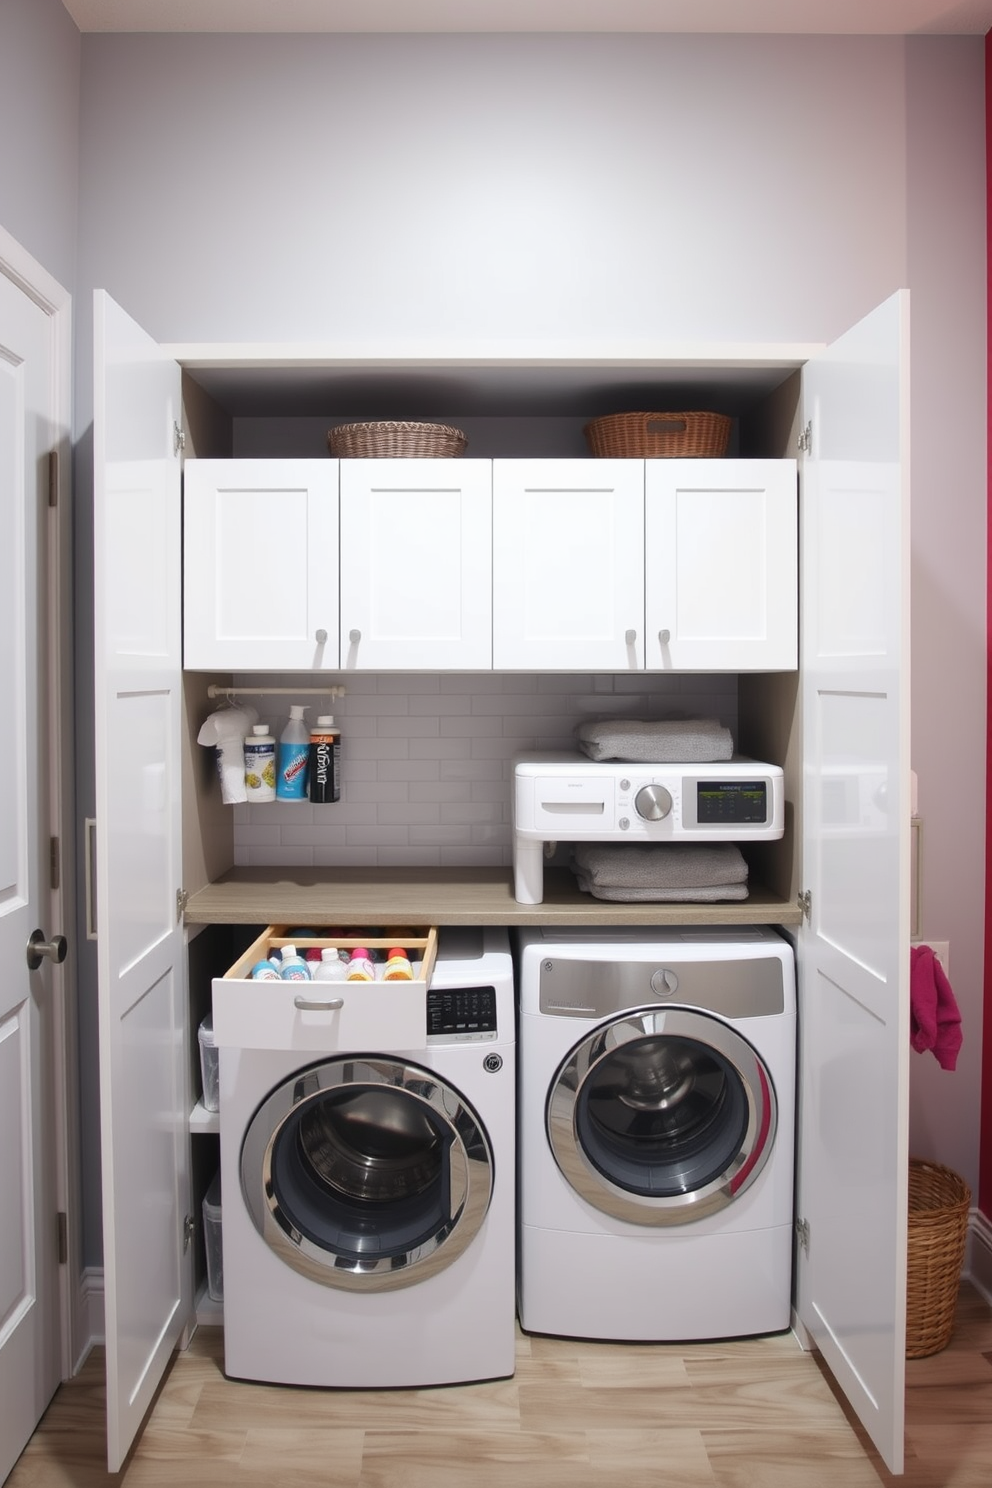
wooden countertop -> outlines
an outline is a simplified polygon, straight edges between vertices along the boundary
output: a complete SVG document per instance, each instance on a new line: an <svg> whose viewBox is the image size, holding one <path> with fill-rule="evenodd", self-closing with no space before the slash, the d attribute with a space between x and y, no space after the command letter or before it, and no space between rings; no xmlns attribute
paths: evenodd
<svg viewBox="0 0 992 1488"><path fill-rule="evenodd" d="M183 919L188 924L301 924L319 926L377 925L387 921L415 926L478 925L527 925L574 926L758 924L799 925L801 917L799 906L752 885L747 901L719 903L624 903L598 900L577 890L573 875L564 869L545 870L545 900L539 905L522 905L513 897L511 872L506 869L382 869L236 868L188 898Z"/></svg>

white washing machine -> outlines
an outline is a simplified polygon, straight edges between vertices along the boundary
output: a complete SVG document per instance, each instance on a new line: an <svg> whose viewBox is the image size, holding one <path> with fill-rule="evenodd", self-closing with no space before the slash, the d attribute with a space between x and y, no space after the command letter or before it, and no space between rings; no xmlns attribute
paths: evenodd
<svg viewBox="0 0 992 1488"><path fill-rule="evenodd" d="M796 1040L795 972L791 945L766 927L518 931L519 998L519 1318L526 1331L596 1339L668 1341L746 1336L788 1328L791 1308Z"/></svg>
<svg viewBox="0 0 992 1488"><path fill-rule="evenodd" d="M515 1003L512 963L505 931L441 931L431 986L408 992L424 1006L414 1047L396 1048L386 1025L369 1034L370 983L214 983L214 1026L227 1031L219 1048L225 1370L232 1377L314 1386L422 1386L508 1376L515 1370ZM237 1004L253 988L265 1016L237 1019ZM341 1030L358 1030L352 1047ZM241 1026L243 1048L230 1032Z"/></svg>

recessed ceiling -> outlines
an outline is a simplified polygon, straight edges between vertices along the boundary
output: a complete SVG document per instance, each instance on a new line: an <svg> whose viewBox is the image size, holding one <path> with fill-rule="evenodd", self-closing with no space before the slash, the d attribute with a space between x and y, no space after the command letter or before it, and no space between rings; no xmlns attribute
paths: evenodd
<svg viewBox="0 0 992 1488"><path fill-rule="evenodd" d="M219 32L223 33L390 32L606 32L818 34L985 34L992 26L992 0L62 0L81 32Z"/></svg>

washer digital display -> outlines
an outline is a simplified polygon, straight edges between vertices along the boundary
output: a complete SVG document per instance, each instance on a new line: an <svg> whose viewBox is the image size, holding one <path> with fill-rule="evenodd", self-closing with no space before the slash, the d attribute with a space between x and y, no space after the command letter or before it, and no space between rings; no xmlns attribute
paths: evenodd
<svg viewBox="0 0 992 1488"><path fill-rule="evenodd" d="M496 990L490 985L468 987L429 989L427 995L427 1038L482 1040L494 1039L497 1035Z"/></svg>
<svg viewBox="0 0 992 1488"><path fill-rule="evenodd" d="M752 823L765 823L768 819L768 786L765 780L737 781L697 781L696 795L697 824Z"/></svg>

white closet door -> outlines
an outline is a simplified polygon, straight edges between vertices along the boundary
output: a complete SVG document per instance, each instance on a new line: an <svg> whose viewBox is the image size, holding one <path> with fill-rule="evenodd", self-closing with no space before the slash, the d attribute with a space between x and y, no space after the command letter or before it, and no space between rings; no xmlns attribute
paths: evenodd
<svg viewBox="0 0 992 1488"><path fill-rule="evenodd" d="M287 670L338 668L338 461L329 459L188 460L184 472L184 663L188 669Z"/></svg>
<svg viewBox="0 0 992 1488"><path fill-rule="evenodd" d="M491 460L453 459L380 459L341 461L341 657L345 668L487 670L492 666Z"/></svg>
<svg viewBox="0 0 992 1488"><path fill-rule="evenodd" d="M639 460L500 460L493 462L493 668L622 671L644 667L644 462Z"/></svg>
<svg viewBox="0 0 992 1488"><path fill-rule="evenodd" d="M95 292L94 489L95 645L95 715L100 1073L108 1439L108 1469L117 1472L141 1423L189 1314L191 1277L184 1236L189 1211L184 940L176 899L181 884L180 833L181 759L180 467L175 430L180 417L180 370L105 294Z"/></svg>
<svg viewBox="0 0 992 1488"><path fill-rule="evenodd" d="M798 660L797 472L795 460L652 459L646 462L645 490L646 664L649 669L696 671L795 670Z"/></svg>
<svg viewBox="0 0 992 1488"><path fill-rule="evenodd" d="M800 932L800 1102L798 1214L807 1227L797 1253L799 1317L892 1472L902 1471L907 1243L909 1010L909 737L908 626L907 296L901 293L885 303L809 365L804 373L804 416L810 423L812 450L803 468L803 868L811 903L810 924Z"/></svg>

